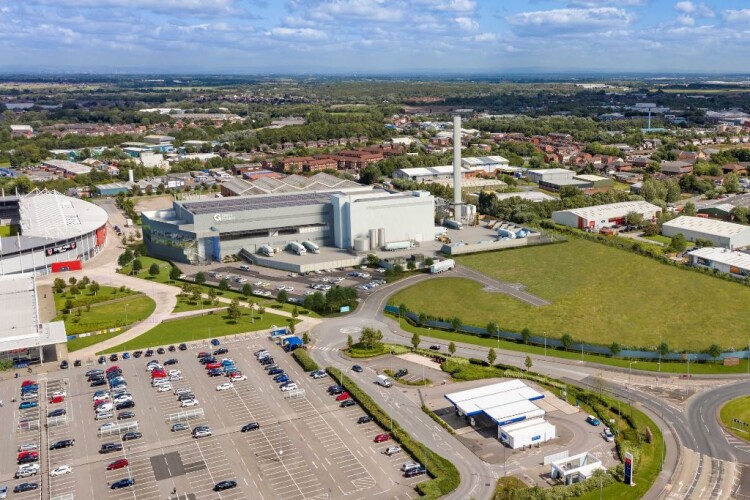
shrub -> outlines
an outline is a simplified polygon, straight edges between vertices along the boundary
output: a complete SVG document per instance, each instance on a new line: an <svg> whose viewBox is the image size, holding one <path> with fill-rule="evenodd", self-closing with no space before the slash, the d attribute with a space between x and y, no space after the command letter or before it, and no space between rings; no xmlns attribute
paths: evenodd
<svg viewBox="0 0 750 500"><path fill-rule="evenodd" d="M302 367L304 371L309 372L321 369L320 368L319 365L313 360L307 352L303 349L298 348L293 351L292 355Z"/></svg>

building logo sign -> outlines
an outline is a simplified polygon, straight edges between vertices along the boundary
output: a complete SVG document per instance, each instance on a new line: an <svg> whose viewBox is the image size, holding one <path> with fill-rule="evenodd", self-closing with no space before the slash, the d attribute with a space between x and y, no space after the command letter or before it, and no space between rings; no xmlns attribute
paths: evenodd
<svg viewBox="0 0 750 500"><path fill-rule="evenodd" d="M215 213L213 217L214 221L219 222L229 221L234 220L234 215L230 213Z"/></svg>
<svg viewBox="0 0 750 500"><path fill-rule="evenodd" d="M66 252L72 250L76 248L76 242L74 241L68 243L49 248L46 249L46 254L49 256Z"/></svg>

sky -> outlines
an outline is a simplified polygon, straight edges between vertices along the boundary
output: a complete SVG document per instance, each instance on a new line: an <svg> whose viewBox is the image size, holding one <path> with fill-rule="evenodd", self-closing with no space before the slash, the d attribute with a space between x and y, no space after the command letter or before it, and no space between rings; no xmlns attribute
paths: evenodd
<svg viewBox="0 0 750 500"><path fill-rule="evenodd" d="M23 71L60 72L114 72L276 74L434 74L541 72L750 73L750 0L367 0L0 0L0 73Z"/></svg>

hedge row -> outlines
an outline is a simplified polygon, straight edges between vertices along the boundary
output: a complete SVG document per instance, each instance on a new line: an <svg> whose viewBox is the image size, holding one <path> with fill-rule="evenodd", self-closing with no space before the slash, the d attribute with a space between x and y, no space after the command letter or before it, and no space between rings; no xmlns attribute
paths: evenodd
<svg viewBox="0 0 750 500"><path fill-rule="evenodd" d="M448 432L453 435L455 435L455 431L442 419L434 412L426 406L422 405L421 409L434 421L442 427Z"/></svg>
<svg viewBox="0 0 750 500"><path fill-rule="evenodd" d="M414 386L418 386L429 385L432 381L428 379L406 380L400 377L396 377L394 371L386 368L383 372L400 383L406 385Z"/></svg>
<svg viewBox="0 0 750 500"><path fill-rule="evenodd" d="M302 367L305 372L309 372L321 369L320 368L319 365L312 359L306 350L298 348L293 351L292 354L293 356Z"/></svg>
<svg viewBox="0 0 750 500"><path fill-rule="evenodd" d="M391 419L377 404L348 377L339 370L328 366L327 371L329 375L341 385L345 387L352 398L356 400L368 414L372 416L376 423L385 429L392 428L392 437L401 445L402 449L416 461L424 464L427 468L428 473L433 479L418 484L415 488L420 495L430 499L436 499L452 492L460 485L460 474L452 463L414 439L396 422Z"/></svg>

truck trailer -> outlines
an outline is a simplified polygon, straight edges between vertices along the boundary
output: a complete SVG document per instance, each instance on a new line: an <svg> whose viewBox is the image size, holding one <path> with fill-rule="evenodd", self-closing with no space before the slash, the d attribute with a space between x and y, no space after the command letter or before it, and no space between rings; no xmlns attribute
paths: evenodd
<svg viewBox="0 0 750 500"><path fill-rule="evenodd" d="M414 248L414 246L412 242L408 240L404 241L401 241L388 243L384 246L384 250L389 251L406 250Z"/></svg>
<svg viewBox="0 0 750 500"><path fill-rule="evenodd" d="M305 255L306 255L307 251L305 247L301 244L297 242L290 242L287 248L293 252L300 256Z"/></svg>
<svg viewBox="0 0 750 500"><path fill-rule="evenodd" d="M430 274L436 274L454 269L455 265L455 261L452 259L446 259L435 263L430 266Z"/></svg>
<svg viewBox="0 0 750 500"><path fill-rule="evenodd" d="M463 224L461 222L454 220L450 219L446 219L442 222L445 227L457 230L461 230L463 228Z"/></svg>
<svg viewBox="0 0 750 500"><path fill-rule="evenodd" d="M268 245L264 245L260 247L259 246L258 252L262 255L269 257L275 256L275 252L273 248Z"/></svg>
<svg viewBox="0 0 750 500"><path fill-rule="evenodd" d="M302 245L307 249L307 251L313 254L319 254L320 252L319 246L310 241L303 241Z"/></svg>

